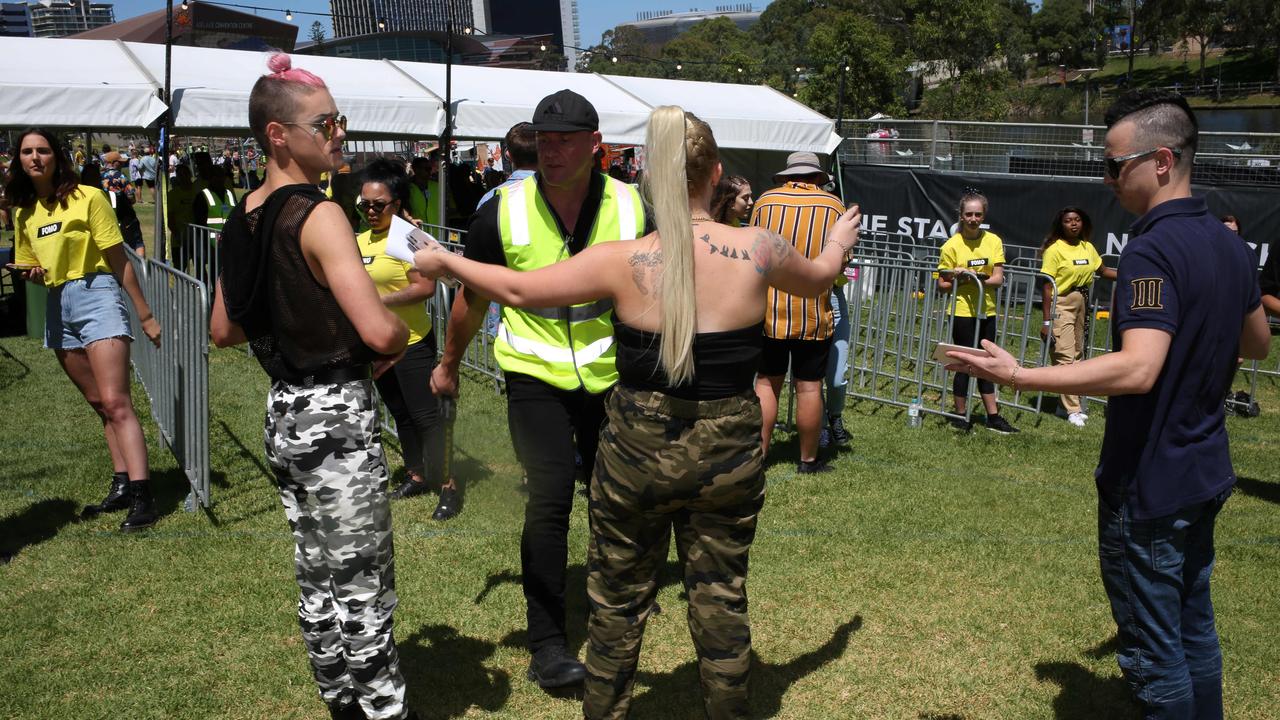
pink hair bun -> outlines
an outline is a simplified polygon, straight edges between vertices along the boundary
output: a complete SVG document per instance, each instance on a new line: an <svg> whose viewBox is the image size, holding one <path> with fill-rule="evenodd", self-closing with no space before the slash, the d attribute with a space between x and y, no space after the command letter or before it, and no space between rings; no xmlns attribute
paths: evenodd
<svg viewBox="0 0 1280 720"><path fill-rule="evenodd" d="M276 51L268 57L267 65L272 74L267 77L277 81L296 83L313 88L326 88L325 83L320 77L302 68L293 68L291 58L288 54Z"/></svg>
<svg viewBox="0 0 1280 720"><path fill-rule="evenodd" d="M267 62L268 69L273 73L279 74L287 72L292 68L292 63L291 58L288 54L281 52L276 52L271 55Z"/></svg>

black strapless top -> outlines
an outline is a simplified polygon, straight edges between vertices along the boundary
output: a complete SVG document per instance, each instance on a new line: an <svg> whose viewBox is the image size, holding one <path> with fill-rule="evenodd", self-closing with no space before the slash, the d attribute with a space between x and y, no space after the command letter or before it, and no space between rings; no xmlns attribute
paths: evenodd
<svg viewBox="0 0 1280 720"><path fill-rule="evenodd" d="M637 330L617 319L616 314L613 321L616 346L616 361L621 383L633 389L659 391L674 397L690 400L714 400L738 395L752 388L762 350L763 322L733 330L695 334L693 342L694 378L688 383L674 388L670 385L659 360L660 333Z"/></svg>

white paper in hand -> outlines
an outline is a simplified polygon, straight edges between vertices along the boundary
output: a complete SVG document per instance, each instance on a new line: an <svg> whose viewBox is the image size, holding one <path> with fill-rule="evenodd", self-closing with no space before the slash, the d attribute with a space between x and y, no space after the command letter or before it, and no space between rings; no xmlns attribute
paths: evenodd
<svg viewBox="0 0 1280 720"><path fill-rule="evenodd" d="M410 263L414 262L414 253L418 250L425 248L434 239L431 235L398 216L393 216L386 243L385 254L401 261Z"/></svg>
<svg viewBox="0 0 1280 720"><path fill-rule="evenodd" d="M409 222L398 216L393 216L386 243L385 254L401 261L413 264L415 252L437 242L433 236ZM441 282L451 287L457 287L458 283L454 278L442 277Z"/></svg>

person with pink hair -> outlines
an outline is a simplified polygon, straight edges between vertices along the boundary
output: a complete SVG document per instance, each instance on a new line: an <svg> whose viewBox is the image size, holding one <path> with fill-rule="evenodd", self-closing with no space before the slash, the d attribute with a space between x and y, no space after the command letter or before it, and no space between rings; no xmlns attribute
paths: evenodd
<svg viewBox="0 0 1280 720"><path fill-rule="evenodd" d="M381 442L372 381L403 355L409 334L404 322L384 306L365 267L342 209L318 190L320 175L341 163L346 122L321 78L292 66L288 55L274 54L268 62L272 73L256 81L249 100L249 122L255 138L268 157L265 184L245 197L227 219L219 246L220 268L211 323L211 336L220 348L248 341L271 380L265 427L266 452L295 542L296 578L300 588L299 617L315 680L333 718L392 720L415 717L405 705L405 687L392 630L396 597L387 470Z"/></svg>

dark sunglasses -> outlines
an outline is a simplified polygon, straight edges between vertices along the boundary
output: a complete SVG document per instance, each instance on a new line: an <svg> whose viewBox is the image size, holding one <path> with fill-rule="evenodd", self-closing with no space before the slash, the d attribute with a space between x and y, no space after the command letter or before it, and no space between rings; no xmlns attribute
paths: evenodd
<svg viewBox="0 0 1280 720"><path fill-rule="evenodd" d="M283 122L280 124L311 128L311 134L322 133L326 141L331 141L338 127L344 131L347 129L347 116L340 114L336 114L315 122Z"/></svg>
<svg viewBox="0 0 1280 720"><path fill-rule="evenodd" d="M377 214L381 214L393 201L368 201L361 199L356 204L357 209L363 213L367 213L371 211Z"/></svg>
<svg viewBox="0 0 1280 720"><path fill-rule="evenodd" d="M1175 158L1180 158L1182 153L1181 149L1156 147L1152 149L1112 158L1104 158L1104 162L1106 174L1112 179L1118 179L1124 165L1130 161L1152 155L1162 149L1167 149L1172 153Z"/></svg>

